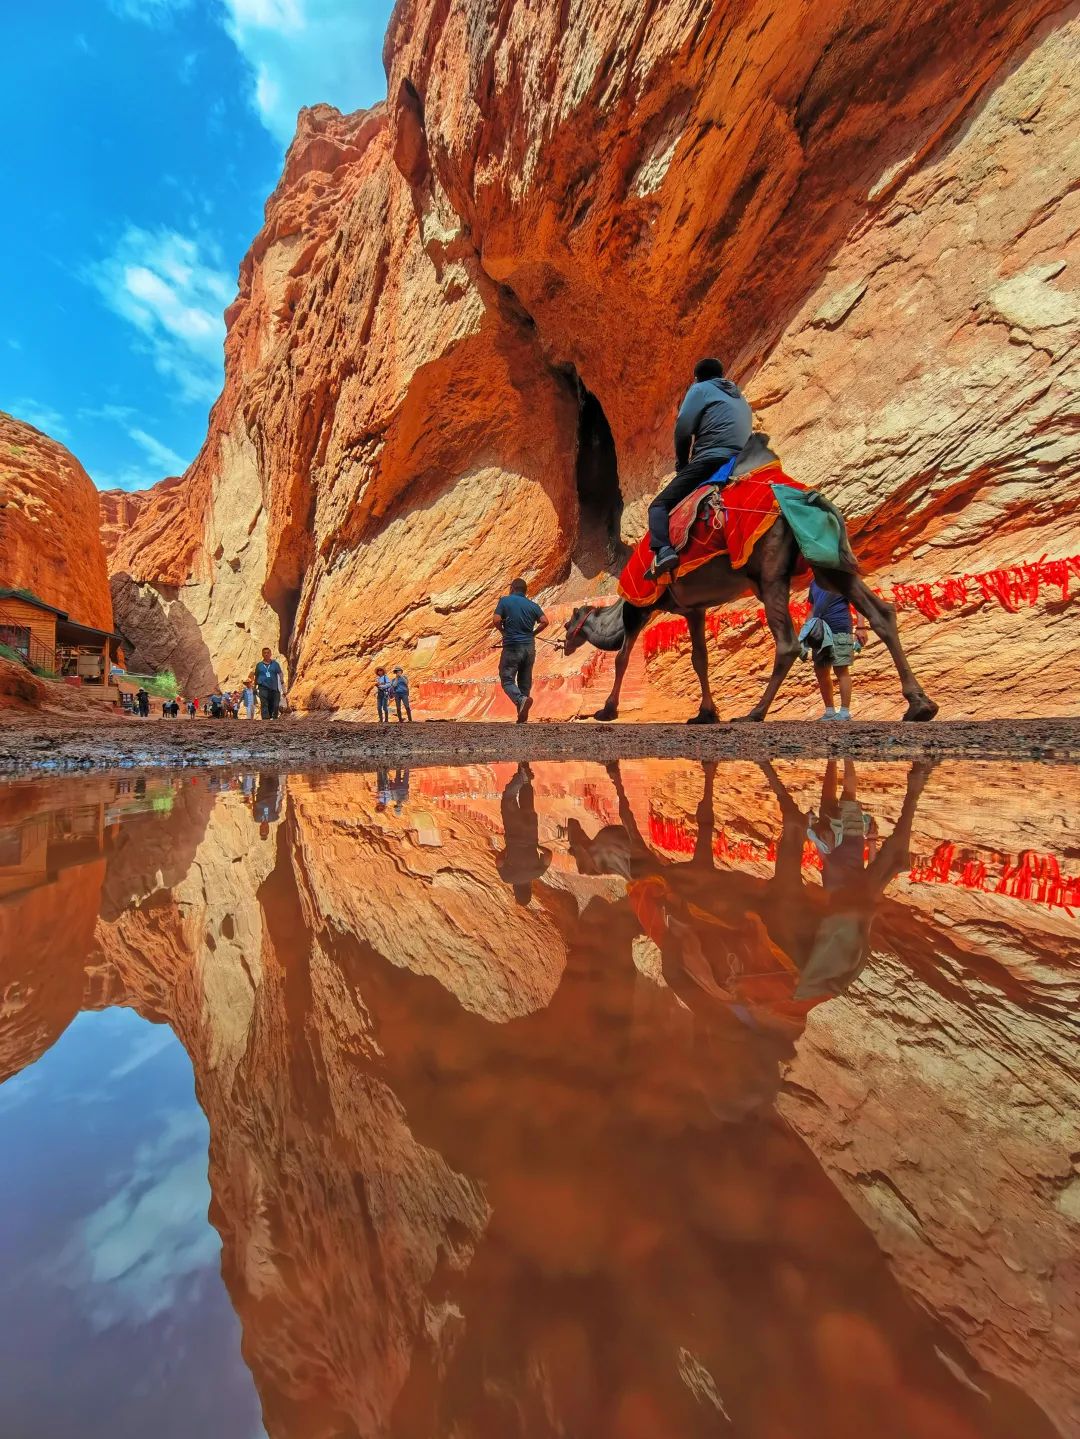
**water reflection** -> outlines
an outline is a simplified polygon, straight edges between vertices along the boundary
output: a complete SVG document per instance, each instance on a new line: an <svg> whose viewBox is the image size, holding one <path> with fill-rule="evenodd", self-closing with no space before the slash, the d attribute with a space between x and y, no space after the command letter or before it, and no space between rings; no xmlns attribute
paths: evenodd
<svg viewBox="0 0 1080 1439"><path fill-rule="evenodd" d="M38 782L0 790L0 1073L28 1081L76 1013L121 1004L171 1027L190 1057L210 1131L211 1217L268 1433L276 1439L355 1435L468 1436L806 1435L985 1436L1070 1434L1080 1429L1080 1389L1072 1359L1078 1327L1077 921L1068 901L1078 848L1075 772L1018 767L707 765L651 761L610 766L538 764L311 776L243 773ZM98 1315L132 1314L133 1294L158 1293L143 1322L180 1321L184 1243L129 1220L158 1206L145 1164L186 1173L182 1138L163 1117L142 1155L103 1167L92 1229L107 1264L69 1269ZM52 1275L70 1252L60 1226L43 1220L41 1249L20 1280L37 1296L42 1354L77 1343L61 1321ZM88 1403L117 1438L131 1431L117 1364L104 1364ZM134 1102L125 1092L103 1130L123 1129ZM103 1325L117 1356L129 1341L120 1320ZM219 1369L206 1372L210 1397L234 1383ZM44 1400L25 1425L45 1433L51 1413Z"/></svg>

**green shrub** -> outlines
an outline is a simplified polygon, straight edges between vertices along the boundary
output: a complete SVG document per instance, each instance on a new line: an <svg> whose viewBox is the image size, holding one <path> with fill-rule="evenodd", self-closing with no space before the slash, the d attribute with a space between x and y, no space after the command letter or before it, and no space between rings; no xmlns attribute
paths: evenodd
<svg viewBox="0 0 1080 1439"><path fill-rule="evenodd" d="M144 688L151 697L168 700L175 698L179 692L179 688L175 675L172 671L165 671L156 675L141 675L129 673L124 676L125 681L139 687Z"/></svg>

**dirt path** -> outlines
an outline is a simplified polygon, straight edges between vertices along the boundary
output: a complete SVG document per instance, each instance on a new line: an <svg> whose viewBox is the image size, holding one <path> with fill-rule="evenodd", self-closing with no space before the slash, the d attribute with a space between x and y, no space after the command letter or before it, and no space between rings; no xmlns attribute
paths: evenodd
<svg viewBox="0 0 1080 1439"><path fill-rule="evenodd" d="M1027 758L1080 760L1080 719L932 723L927 725L797 722L699 727L665 724L532 723L528 725L432 721L385 727L312 717L288 717L276 723L177 719L74 721L68 717L21 715L0 718L0 774L138 765L203 766L236 764L299 769L362 767L377 763L462 763L493 760L596 759L655 757L718 759L845 755L862 759Z"/></svg>

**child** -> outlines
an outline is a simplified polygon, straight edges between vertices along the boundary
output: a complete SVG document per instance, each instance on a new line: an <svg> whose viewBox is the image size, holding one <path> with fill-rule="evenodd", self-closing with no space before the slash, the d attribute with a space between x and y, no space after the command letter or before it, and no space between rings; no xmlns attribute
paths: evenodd
<svg viewBox="0 0 1080 1439"><path fill-rule="evenodd" d="M409 687L407 678L401 666L396 666L394 670L394 679L392 683L392 692L395 698L398 722L402 722L402 708L403 704L409 722L413 720L409 699Z"/></svg>
<svg viewBox="0 0 1080 1439"><path fill-rule="evenodd" d="M389 706L393 683L384 667L378 666L376 670L376 686L378 719L379 723L389 723Z"/></svg>

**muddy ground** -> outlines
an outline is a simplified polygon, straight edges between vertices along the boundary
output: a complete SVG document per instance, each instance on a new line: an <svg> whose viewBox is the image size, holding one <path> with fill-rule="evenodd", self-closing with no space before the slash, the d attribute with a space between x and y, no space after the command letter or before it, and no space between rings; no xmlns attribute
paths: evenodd
<svg viewBox="0 0 1080 1439"><path fill-rule="evenodd" d="M782 722L751 725L600 724L590 721L515 724L432 721L382 727L312 716L289 716L275 723L197 719L126 718L93 722L29 714L0 719L0 774L138 765L184 766L255 765L286 769L365 767L377 763L455 763L523 759L603 760L648 757L711 759L848 756L858 759L1026 758L1080 760L1080 719L968 722L950 721L919 725L879 723Z"/></svg>

